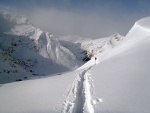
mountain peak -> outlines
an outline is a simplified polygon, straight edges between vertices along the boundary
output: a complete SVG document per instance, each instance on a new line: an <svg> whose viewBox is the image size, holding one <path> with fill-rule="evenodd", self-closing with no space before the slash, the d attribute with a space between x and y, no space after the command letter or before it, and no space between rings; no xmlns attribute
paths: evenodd
<svg viewBox="0 0 150 113"><path fill-rule="evenodd" d="M4 63L7 64L3 66L2 65L0 69L4 69L4 78L6 77L5 75L12 75L14 74L9 72L14 72L15 68L20 67L22 68L18 68L17 73L16 72L17 77L21 77L22 73L23 72L29 72L31 76L32 75L48 75L50 74L62 72L77 68L78 66L82 64L80 59L80 62L75 55L75 54L65 47L61 45L57 39L51 33L47 32L44 31L32 25L26 17L22 16L8 14L4 13L0 13L0 25L1 23L0 30L0 54L2 54L3 59L4 59L8 60ZM23 76L30 75L28 73L22 75L25 75ZM0 60L1 64L4 60ZM13 68L12 65L16 65ZM21 71L22 69L23 68L24 71Z"/></svg>
<svg viewBox="0 0 150 113"><path fill-rule="evenodd" d="M12 15L7 13L1 12L0 13L0 18L2 18L13 24L29 24L29 21L25 16L21 15Z"/></svg>

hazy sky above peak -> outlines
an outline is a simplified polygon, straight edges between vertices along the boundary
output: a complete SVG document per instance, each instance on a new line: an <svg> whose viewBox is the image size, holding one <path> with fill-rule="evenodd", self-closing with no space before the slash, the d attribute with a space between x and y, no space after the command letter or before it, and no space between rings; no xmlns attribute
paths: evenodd
<svg viewBox="0 0 150 113"><path fill-rule="evenodd" d="M126 34L130 29L133 26L134 22L144 17L150 16L150 0L1 0L0 3L0 10L16 14L24 15L37 27L39 27L44 30L52 33L57 36L64 35L78 35L84 37L96 38L109 36L117 32L123 35L127 35Z"/></svg>

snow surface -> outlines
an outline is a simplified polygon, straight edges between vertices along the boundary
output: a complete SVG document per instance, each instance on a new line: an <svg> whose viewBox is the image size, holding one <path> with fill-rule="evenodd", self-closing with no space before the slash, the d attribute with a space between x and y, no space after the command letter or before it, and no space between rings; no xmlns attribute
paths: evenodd
<svg viewBox="0 0 150 113"><path fill-rule="evenodd" d="M79 62L81 57L77 51L78 50L87 50L93 53L93 58L82 66L75 70L67 73L47 76L44 78L33 79L24 81L5 84L0 84L0 113L149 113L150 109L150 89L149 91L150 81L149 71L150 63L150 53L149 55L150 47L150 28L149 24L150 18L146 18L138 21L134 25L129 32L125 37L115 34L109 37L100 39L92 40L89 39L88 41L82 40L82 42L73 40L70 38L75 36L69 36L65 39L55 39L54 42L55 47L59 45L63 48L69 52L65 54L71 53L78 56L76 56ZM47 46L47 33L43 33L45 41L42 37L41 47L45 48L45 43ZM46 49L41 49L43 50L39 54L47 58L47 53L43 54ZM7 58L11 57L7 54L4 54ZM49 46L53 45L53 43L51 44L48 40ZM37 32L36 35L40 34L41 37L41 33ZM73 44L75 48L71 47L71 44ZM44 67L40 66L39 70ZM59 59L55 59L52 61L56 61ZM2 63L7 65L7 62ZM55 58L50 56L48 58ZM12 59L10 62L14 63ZM2 53L5 50L1 50ZM76 51L74 54L73 51ZM65 63L65 61L61 63ZM80 47L76 46L79 45Z"/></svg>
<svg viewBox="0 0 150 113"><path fill-rule="evenodd" d="M91 70L91 74L94 81L94 84L96 92L96 96L97 96L103 99L103 103L95 106L95 112L106 113L114 112L121 113L121 112L128 113L148 113L150 110L149 106L150 104L150 92L149 88L150 82L149 69L150 59L150 55L148 52L150 49L149 43L147 39L146 39L136 44L129 49L100 63Z"/></svg>

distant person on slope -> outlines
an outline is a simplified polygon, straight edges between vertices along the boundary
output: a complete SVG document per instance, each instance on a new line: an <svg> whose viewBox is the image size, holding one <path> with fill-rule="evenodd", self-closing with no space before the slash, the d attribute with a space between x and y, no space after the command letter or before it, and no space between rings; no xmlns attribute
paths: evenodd
<svg viewBox="0 0 150 113"><path fill-rule="evenodd" d="M96 66L96 62L97 58L95 56L95 64Z"/></svg>

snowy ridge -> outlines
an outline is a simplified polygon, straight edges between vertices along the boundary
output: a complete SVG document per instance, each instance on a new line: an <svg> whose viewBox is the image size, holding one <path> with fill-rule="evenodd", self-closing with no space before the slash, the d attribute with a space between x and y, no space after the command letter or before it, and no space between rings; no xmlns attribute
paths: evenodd
<svg viewBox="0 0 150 113"><path fill-rule="evenodd" d="M74 53L60 44L54 37L51 33L43 31L40 29L35 27L23 16L14 16L9 14L1 13L0 14L0 22L2 26L0 28L0 35L1 33L0 42L0 49L5 52L11 57L17 61L18 62L22 62L18 64L17 65L24 69L25 72L29 72L30 74L31 75L35 76L36 75L47 75L62 72L71 70L75 69L83 63L78 60ZM2 66L1 69L5 69L6 71L4 72L0 70L0 71L4 76L5 82L1 79L3 81L0 81L0 82L5 83L7 81L7 77L5 78L5 76L7 76L11 77L11 75L9 72L9 67L6 67ZM19 79L23 80L23 78L18 76L22 75L18 69L18 73L15 79ZM23 76L26 78L26 75ZM44 68L41 67L46 67Z"/></svg>
<svg viewBox="0 0 150 113"><path fill-rule="evenodd" d="M86 68L90 65L94 65L99 63L104 60L107 59L107 58L111 52L112 51L118 46L122 44L124 37L117 33L116 33L111 36L106 38L102 38L89 41L82 42L82 47L83 49L87 48L85 49L89 51L93 54L93 56L90 61L89 61L77 69L78 70ZM96 57L96 61L95 59Z"/></svg>
<svg viewBox="0 0 150 113"><path fill-rule="evenodd" d="M108 53L107 55L101 54L98 55L99 58L100 56L100 61L102 61L112 57L125 51L127 51L132 47L141 42L141 41L147 39L145 38L149 38L150 34L150 28L147 26L150 24L145 24L149 22L150 18L148 17L143 19L142 19L136 22L135 23L133 27L131 29L127 34L125 37L119 39L120 40L118 41L117 42L117 44L115 40L114 42L114 39L117 40L119 40L118 39L112 38L110 40L108 43L110 44L108 45L113 45L111 46L113 47L113 46L114 44L118 45L113 48L110 47L110 46L105 46L109 49L105 49L108 50L104 52Z"/></svg>
<svg viewBox="0 0 150 113"><path fill-rule="evenodd" d="M146 18L139 21L135 24L124 39L122 43L114 48L113 49L112 51L107 54L105 59L96 66L92 68L91 72L92 78L93 78L95 82L94 83L95 89L100 89L102 90L96 92L96 95L100 96L104 99L104 104L99 105L95 107L95 112L110 113L110 112L121 113L123 112L128 113L149 113L150 109L148 106L150 101L150 92L149 87L150 79L149 72L150 72L148 68L150 65L150 53L149 55L150 47L150 41L149 39L150 35L149 28L149 24L150 18Z"/></svg>
<svg viewBox="0 0 150 113"><path fill-rule="evenodd" d="M147 18L143 18L134 23L137 25L140 25L146 27L144 28L150 29L150 17L145 17Z"/></svg>
<svg viewBox="0 0 150 113"><path fill-rule="evenodd" d="M144 18L146 19L142 19L136 22L135 25L134 25L126 36L125 40L132 40L136 41L136 42L141 40L141 37L143 40L143 37L147 37L150 33L150 28L148 27L149 26L144 24L148 22L147 21L150 19L148 18Z"/></svg>

